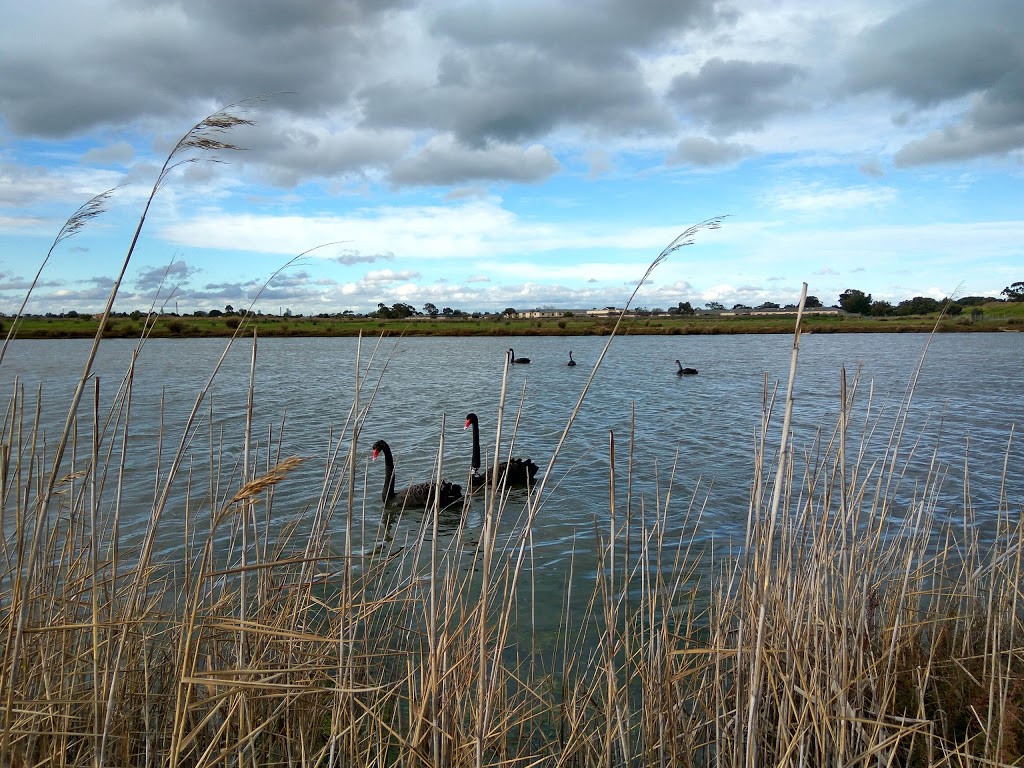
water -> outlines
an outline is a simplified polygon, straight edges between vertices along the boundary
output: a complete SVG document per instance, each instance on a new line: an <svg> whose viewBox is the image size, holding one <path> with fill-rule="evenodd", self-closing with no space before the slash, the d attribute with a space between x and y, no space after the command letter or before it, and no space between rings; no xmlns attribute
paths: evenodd
<svg viewBox="0 0 1024 768"><path fill-rule="evenodd" d="M532 538L533 565L556 596L563 589L568 556L574 553L578 573L592 572L596 560L593 525L607 525L609 502L609 441L615 435L619 495L624 494L631 424L635 413L634 503L653 510L671 487L668 518L682 520L692 499L705 507L696 538L698 543L739 541L744 533L753 471L753 447L760 428L765 377L779 391L776 421L780 421L792 350L790 335L623 337L614 340L553 469ZM468 412L479 414L484 453L492 454L506 349L533 361L510 369L503 440L507 447L520 399L522 406L513 455L530 457L544 470L606 340L601 337L489 337L364 340L362 354L365 378L360 405L369 407L360 442L357 498L362 498L369 529L379 520L383 462L370 463L370 444L386 438L396 455L398 485L428 479L444 427L444 476L464 483L471 456L471 433L462 429ZM923 478L933 451L955 481L940 501L937 513L954 518L963 512L963 461L969 447L971 495L978 526L992 528L1001 490L1016 510L1024 498L1024 450L1016 437L1006 452L1012 426L1024 415L1024 333L943 334L931 338L905 429L907 443L923 438L904 485L913 489L915 471ZM282 456L299 455L308 460L278 487L273 509L280 522L316 507L328 459L354 400L357 340L349 338L261 339L256 362L254 429L264 467L268 438ZM883 410L870 450L882 449L929 339L917 334L840 334L803 336L796 382L793 441L798 451L811 450L822 432L827 440L839 415L839 372L861 373L853 424L863 429L870 394L872 413ZM186 418L225 349L225 339L149 340L138 359L134 381L123 533L126 545L138 542L146 529L157 475L155 449L163 398L164 470L184 431ZM0 368L0 392L11 392L16 377L31 394L41 385L47 445L53 446L90 345L86 340L15 341ZM212 448L227 458L222 494L228 488L232 463L241 457L252 345L247 339L231 348L200 412L201 427L190 440L187 466L204 467ZM127 370L134 342L105 341L95 366L103 403L108 405ZM168 507L157 556L172 560L180 550L185 511L180 499ZM482 501L475 500L465 523L471 535L482 526ZM675 359L700 370L698 376L676 377ZM523 501L514 497L504 526L510 530ZM88 405L81 408L80 429L88 428ZM777 429L769 435L769 449L778 445ZM1001 486L1004 460L1009 468L1005 489ZM570 348L579 365L566 367Z"/></svg>

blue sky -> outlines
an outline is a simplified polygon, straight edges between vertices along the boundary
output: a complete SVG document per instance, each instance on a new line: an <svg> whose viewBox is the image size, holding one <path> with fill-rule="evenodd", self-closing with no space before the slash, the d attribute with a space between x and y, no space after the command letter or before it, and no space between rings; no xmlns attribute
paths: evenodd
<svg viewBox="0 0 1024 768"><path fill-rule="evenodd" d="M472 310L621 306L654 257L687 226L722 214L729 218L660 265L635 302L643 307L797 301L802 283L827 305L850 287L894 303L916 296L993 295L1024 276L1024 6L1017 0L854 0L836 5L789 0L617 0L520 2L373 0L271 2L184 0L43 0L6 9L0 36L0 312L16 311L61 225L89 197L115 187L105 212L56 248L32 295L29 312L100 309L119 270L146 198L171 147L193 124L227 104L252 122L226 136L242 151L201 155L172 173L156 197L115 307L124 311L156 305L184 312L251 305L264 312L362 311L397 302Z"/></svg>

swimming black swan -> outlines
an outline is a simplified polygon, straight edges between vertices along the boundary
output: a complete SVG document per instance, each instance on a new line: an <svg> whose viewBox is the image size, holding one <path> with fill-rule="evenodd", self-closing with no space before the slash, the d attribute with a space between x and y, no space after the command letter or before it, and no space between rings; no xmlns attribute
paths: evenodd
<svg viewBox="0 0 1024 768"><path fill-rule="evenodd" d="M573 360L572 356L572 352L570 349L569 354L569 360L567 364L567 366L568 366L572 367L577 365L576 361Z"/></svg>
<svg viewBox="0 0 1024 768"><path fill-rule="evenodd" d="M531 485L538 470L538 465L534 464L531 459L512 458L506 462L500 462L498 466L498 474L499 482L504 475L507 485ZM489 467L482 476L479 471L481 462L478 419L476 413L469 413L466 418L465 428L473 427L473 450L471 467L473 472L471 480L473 486L478 487L485 484L491 484L493 476L493 467Z"/></svg>
<svg viewBox="0 0 1024 768"><path fill-rule="evenodd" d="M676 375L682 376L683 375L698 375L698 369L688 367L684 369L678 359L676 361L678 368Z"/></svg>
<svg viewBox="0 0 1024 768"><path fill-rule="evenodd" d="M512 348L509 348L508 353L509 358L509 362L515 364L530 364L530 358L521 357L517 358L514 356L514 352Z"/></svg>
<svg viewBox="0 0 1024 768"><path fill-rule="evenodd" d="M385 478L381 498L385 504L397 503L403 506L426 508L433 505L436 483L426 482L412 485L397 494L395 490L395 473L393 456L388 443L383 440L377 440L372 447L374 461L381 452L385 459ZM440 506L444 508L461 502L463 497L461 485L442 480L440 487Z"/></svg>

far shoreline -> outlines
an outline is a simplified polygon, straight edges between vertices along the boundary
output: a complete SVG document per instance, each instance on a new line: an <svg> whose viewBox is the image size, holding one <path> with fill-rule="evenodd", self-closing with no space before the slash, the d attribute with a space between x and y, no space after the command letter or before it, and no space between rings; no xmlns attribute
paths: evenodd
<svg viewBox="0 0 1024 768"><path fill-rule="evenodd" d="M236 313L207 316L165 314L148 319L139 313L111 315L104 331L104 338L139 338L146 334L151 338L226 338L239 334L268 338L285 337L316 338L370 336L484 337L549 336L577 337L608 336L614 328L618 318L570 316L538 319L514 318L498 315L451 317L420 316L400 319L385 319L369 316L284 316ZM938 333L1024 332L1024 303L1005 302L979 313L954 316L925 315L892 317L804 315L800 331L805 334L860 333ZM764 316L659 315L655 316L629 315L622 318L618 333L624 335L693 335L792 334L796 326L796 313L782 316ZM100 322L93 316L28 316L21 318L14 337L20 339L63 339L94 338ZM3 334L9 331L12 318L1 318Z"/></svg>

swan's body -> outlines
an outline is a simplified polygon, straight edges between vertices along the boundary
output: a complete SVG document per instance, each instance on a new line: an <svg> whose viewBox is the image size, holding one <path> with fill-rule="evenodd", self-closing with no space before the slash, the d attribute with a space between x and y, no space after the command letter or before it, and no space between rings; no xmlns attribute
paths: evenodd
<svg viewBox="0 0 1024 768"><path fill-rule="evenodd" d="M569 354L569 360L567 364L567 366L571 367L577 365L576 361L573 360L572 356L572 352L570 349Z"/></svg>
<svg viewBox="0 0 1024 768"><path fill-rule="evenodd" d="M509 485L531 485L539 467L528 458L524 459L512 457L507 461L499 463L497 476L499 484L503 481ZM484 474L480 474L480 448L478 419L475 413L469 413L466 418L465 429L472 426L473 432L472 477L471 482L474 488L487 484L493 484L494 474L493 467L488 467Z"/></svg>
<svg viewBox="0 0 1024 768"><path fill-rule="evenodd" d="M509 358L509 362L513 364L530 364L530 358L523 357L517 358L515 357L513 349L509 347L508 354Z"/></svg>
<svg viewBox="0 0 1024 768"><path fill-rule="evenodd" d="M683 368L680 362L677 358L676 362L678 369L676 375L680 376L685 375L698 375L698 370L694 368L689 367Z"/></svg>
<svg viewBox="0 0 1024 768"><path fill-rule="evenodd" d="M395 491L395 473L393 456L387 441L379 440L372 445L374 461L381 452L385 459L385 478L381 496L382 500L385 504L397 504L402 506L426 508L433 505L438 485L432 482L414 484L399 492ZM461 502L463 497L462 486L443 480L440 485L439 503L442 508Z"/></svg>

